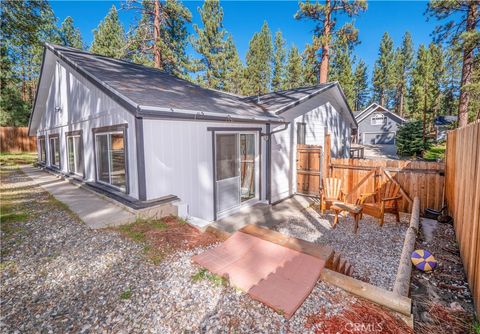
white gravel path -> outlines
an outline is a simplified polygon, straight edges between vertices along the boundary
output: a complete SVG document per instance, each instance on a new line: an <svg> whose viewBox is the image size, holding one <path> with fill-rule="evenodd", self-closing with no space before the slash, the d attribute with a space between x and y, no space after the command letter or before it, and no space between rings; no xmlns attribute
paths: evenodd
<svg viewBox="0 0 480 334"><path fill-rule="evenodd" d="M347 259L354 267L354 277L388 290L393 289L394 282L400 259L405 235L409 222L409 215L401 213L401 223L396 223L394 215L387 215L383 227L379 226L377 219L364 214L357 233L353 233L354 227L353 218L348 215L347 218L341 217L335 229L330 228L333 226L334 215L326 213L322 216L317 213L311 214L312 208L307 208L303 213L294 213L288 220L273 227L273 229L287 235L317 243L329 245L337 252L341 253L343 258Z"/></svg>
<svg viewBox="0 0 480 334"><path fill-rule="evenodd" d="M353 297L335 287L319 282L312 293L290 321L241 292L229 287L220 287L207 280L193 283L191 278L199 269L189 261L191 256L204 250L198 249L176 253L156 267L146 260L141 246L123 238L114 232L101 230L93 231L62 208L53 209L47 202L49 198L48 194L32 184L26 176L18 172L2 180L3 195L16 196L18 208L27 209L37 214L33 219L19 224L20 230L7 237L2 236L2 255L0 317L1 332L10 333L25 332L60 333L70 332L119 333L224 333L228 332L247 333L309 333L305 326L306 316L317 313L323 308L330 314L337 313L357 300ZM127 296L129 291L132 295L125 299L120 298Z"/></svg>

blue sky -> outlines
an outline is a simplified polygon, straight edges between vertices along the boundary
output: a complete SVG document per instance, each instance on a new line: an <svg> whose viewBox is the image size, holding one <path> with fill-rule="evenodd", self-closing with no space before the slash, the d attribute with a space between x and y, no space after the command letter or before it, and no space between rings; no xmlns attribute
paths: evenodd
<svg viewBox="0 0 480 334"><path fill-rule="evenodd" d="M437 23L432 19L429 23L424 15L427 1L368 1L368 10L355 18L355 23L359 31L359 36L361 43L354 51L357 56L365 60L371 71L377 55L379 43L382 35L386 31L392 36L396 46L400 45L403 34L408 31L412 34L413 42L417 48L420 43L428 44L431 40L431 33ZM272 32L281 30L288 45L294 44L302 50L307 42L311 41L313 22L295 20L293 16L298 8L298 1L221 1L224 12L224 26L233 36L242 59L244 59L252 35L261 28L263 21L267 20ZM60 22L68 16L72 16L76 25L80 28L85 42L90 46L93 36L92 31L104 17L113 3L117 8L121 8L122 1L51 1L52 7ZM203 3L199 1L184 1L185 5L189 8L193 15L193 22L199 24L200 19L197 8ZM131 11L120 10L119 15L126 28L133 23L136 14Z"/></svg>

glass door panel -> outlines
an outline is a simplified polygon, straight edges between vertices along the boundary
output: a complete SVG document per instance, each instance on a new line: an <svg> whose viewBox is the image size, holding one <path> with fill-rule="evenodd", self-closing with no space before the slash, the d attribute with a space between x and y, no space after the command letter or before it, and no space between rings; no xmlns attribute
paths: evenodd
<svg viewBox="0 0 480 334"><path fill-rule="evenodd" d="M218 212L224 211L240 204L240 186L239 165L238 138L238 134L217 134L216 137L216 158L215 156L216 166L217 208Z"/></svg>
<svg viewBox="0 0 480 334"><path fill-rule="evenodd" d="M256 183L255 177L256 173L255 168L255 160L256 156L255 147L255 134L240 134L240 164L241 186L241 202L251 199L255 197L256 193L255 185Z"/></svg>

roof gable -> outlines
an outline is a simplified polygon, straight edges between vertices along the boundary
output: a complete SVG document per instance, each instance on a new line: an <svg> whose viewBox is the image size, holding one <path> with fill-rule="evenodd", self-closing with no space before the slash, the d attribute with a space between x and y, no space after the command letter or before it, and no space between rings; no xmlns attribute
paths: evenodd
<svg viewBox="0 0 480 334"><path fill-rule="evenodd" d="M399 123L403 123L407 121L406 120L398 115L392 112L386 108L382 106L377 103L373 103L359 113L354 115L355 116L357 123L363 122L368 116L375 112L387 113L388 114L395 120Z"/></svg>

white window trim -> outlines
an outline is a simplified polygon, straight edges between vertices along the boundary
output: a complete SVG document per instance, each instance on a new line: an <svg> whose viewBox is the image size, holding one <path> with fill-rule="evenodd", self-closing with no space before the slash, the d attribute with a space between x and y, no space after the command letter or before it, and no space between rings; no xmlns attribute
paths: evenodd
<svg viewBox="0 0 480 334"><path fill-rule="evenodd" d="M53 136L49 136L48 141L49 141L50 155L50 165L55 168L60 169L61 165L61 160L60 141L60 137L57 135ZM52 158L55 158L56 152L56 148L58 148L58 161L55 161L55 163L52 162ZM53 148L52 145L52 139L54 142Z"/></svg>
<svg viewBox="0 0 480 334"><path fill-rule="evenodd" d="M127 151L126 146L127 144L125 135L125 131L121 130L111 131L99 132L95 133L94 142L95 140L95 151L94 153L96 157L96 164L95 168L97 177L96 178L96 182L118 190L122 192L127 193L128 189L128 175L126 164L125 166L125 184L123 188L112 184L112 175L111 170L112 166L111 155L108 156L109 178L109 183L101 181L98 177L99 173L99 167L97 153L98 148L97 141L97 136L106 135L119 134L123 135L124 145L125 164L127 163ZM108 140L108 151L111 152L111 140Z"/></svg>
<svg viewBox="0 0 480 334"><path fill-rule="evenodd" d="M80 142L80 146L82 147L82 135L80 134L77 134L73 135L68 135L66 136L67 146L67 169L69 173L83 177L83 171L72 171L70 168L69 153L69 138L79 138ZM78 159L75 143L73 145L73 155L74 161L73 161L75 168L77 165L77 157ZM83 154L83 151L79 153Z"/></svg>

